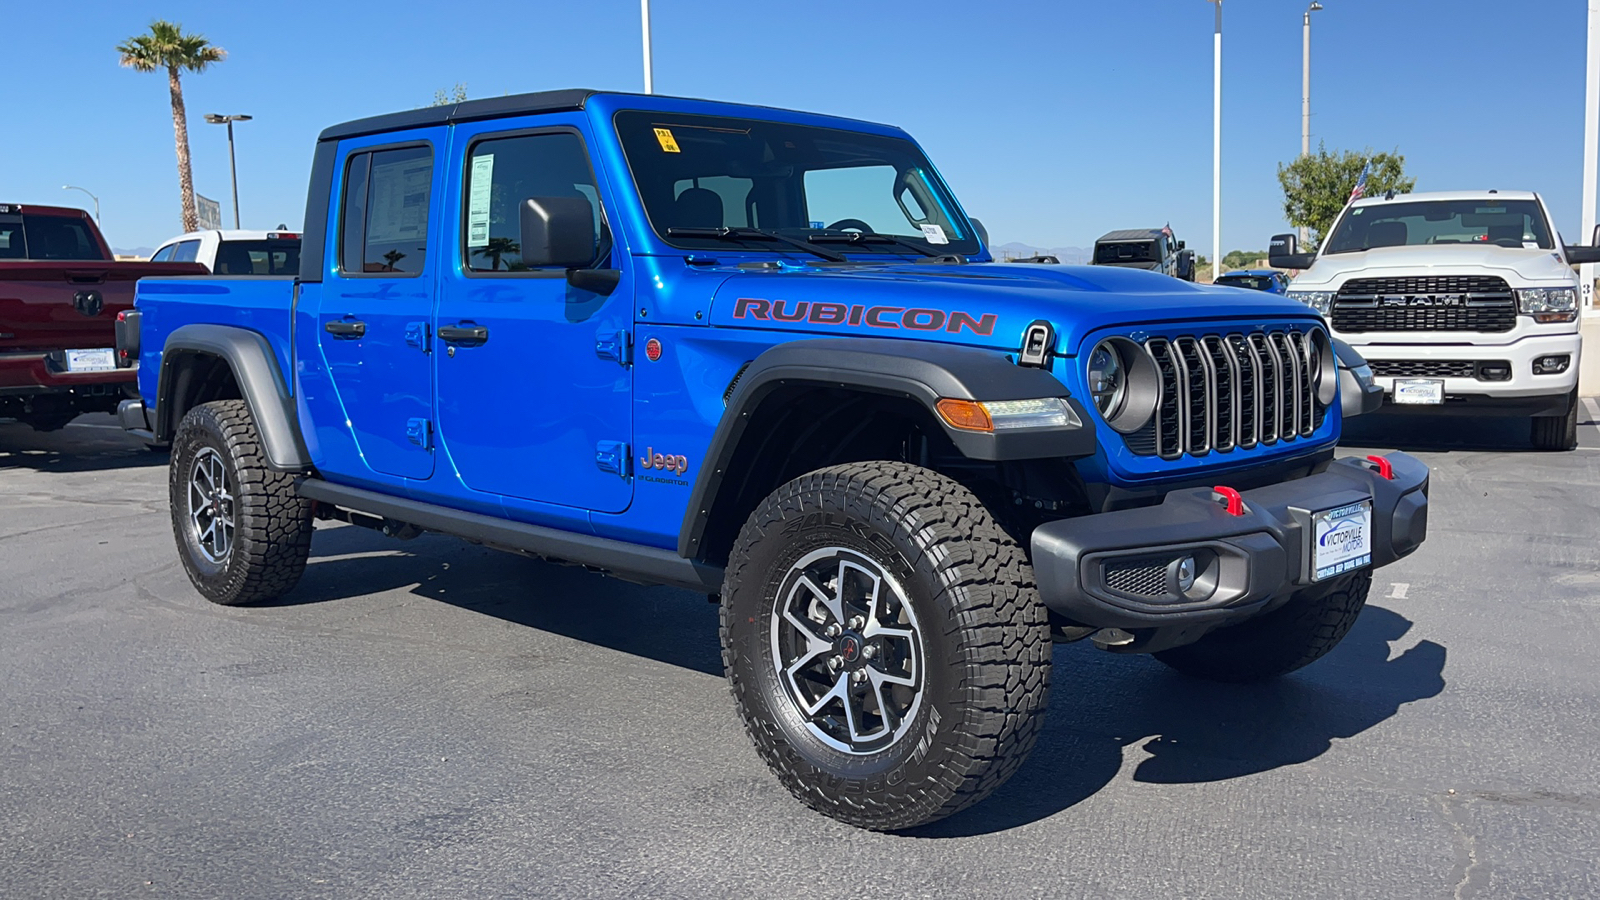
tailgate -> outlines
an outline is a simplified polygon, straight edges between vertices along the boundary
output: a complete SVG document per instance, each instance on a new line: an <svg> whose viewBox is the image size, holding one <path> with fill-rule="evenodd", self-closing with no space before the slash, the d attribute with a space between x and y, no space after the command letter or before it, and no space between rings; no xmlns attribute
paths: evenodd
<svg viewBox="0 0 1600 900"><path fill-rule="evenodd" d="M0 262L0 353L114 347L113 325L117 313L133 305L135 283L139 277L162 275L204 275L207 271L199 264L32 261Z"/></svg>

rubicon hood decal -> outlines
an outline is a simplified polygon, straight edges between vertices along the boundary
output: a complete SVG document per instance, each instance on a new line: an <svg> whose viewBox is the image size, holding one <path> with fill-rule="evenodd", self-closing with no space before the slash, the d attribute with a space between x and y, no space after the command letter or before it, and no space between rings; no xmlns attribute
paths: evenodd
<svg viewBox="0 0 1600 900"><path fill-rule="evenodd" d="M840 303L799 300L791 301L741 297L736 300L733 318L763 321L802 322L819 325L839 325L860 326L873 329L906 329L918 331L945 331L958 334L967 331L980 336L992 335L998 316L992 313L973 315L959 310L948 313L941 309Z"/></svg>

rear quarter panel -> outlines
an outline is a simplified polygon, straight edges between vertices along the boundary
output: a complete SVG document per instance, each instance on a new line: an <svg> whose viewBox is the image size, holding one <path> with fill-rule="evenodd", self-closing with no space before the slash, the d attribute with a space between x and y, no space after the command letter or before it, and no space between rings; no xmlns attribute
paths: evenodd
<svg viewBox="0 0 1600 900"><path fill-rule="evenodd" d="M286 391L293 388L291 360L291 312L296 281L292 276L266 277L148 278L139 281L134 304L141 314L139 392L148 400L156 397L162 358L167 340L175 329L192 324L211 324L238 327L264 335L273 350L279 368L287 380Z"/></svg>

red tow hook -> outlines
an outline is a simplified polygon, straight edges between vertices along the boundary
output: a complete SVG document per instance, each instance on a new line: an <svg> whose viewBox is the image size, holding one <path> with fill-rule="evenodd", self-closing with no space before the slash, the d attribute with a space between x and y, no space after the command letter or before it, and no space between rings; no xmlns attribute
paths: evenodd
<svg viewBox="0 0 1600 900"><path fill-rule="evenodd" d="M1241 494L1237 490L1224 486L1214 486L1213 491L1226 501L1226 512L1232 516L1243 516L1246 512Z"/></svg>
<svg viewBox="0 0 1600 900"><path fill-rule="evenodd" d="M1386 480L1394 480L1394 472L1392 463L1386 457L1375 455L1370 455L1366 457L1367 461L1375 464L1379 475Z"/></svg>

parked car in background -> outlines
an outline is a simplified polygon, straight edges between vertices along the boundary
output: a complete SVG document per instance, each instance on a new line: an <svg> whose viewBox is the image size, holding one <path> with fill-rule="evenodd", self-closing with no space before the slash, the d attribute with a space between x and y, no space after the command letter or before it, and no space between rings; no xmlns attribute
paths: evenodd
<svg viewBox="0 0 1600 900"><path fill-rule="evenodd" d="M1600 248L1565 247L1541 198L1532 192L1491 190L1376 196L1356 200L1341 213L1316 253L1299 253L1295 234L1273 237L1269 263L1278 268L1303 269L1288 294L1324 314L1335 336L1348 341L1367 361L1390 401L1384 410L1411 413L1530 417L1533 444L1549 451L1575 448L1580 347L1579 282L1571 265L1600 260Z"/></svg>
<svg viewBox="0 0 1600 900"><path fill-rule="evenodd" d="M1176 239L1170 227L1150 229L1127 229L1108 232L1096 241L1092 261L1094 265L1129 267L1157 271L1185 281L1195 281L1194 252L1186 249L1185 242Z"/></svg>
<svg viewBox="0 0 1600 900"><path fill-rule="evenodd" d="M75 208L0 203L0 417L14 418L42 431L58 430L82 412L113 411L123 398L135 396L133 357L117 358L114 331L119 315L133 305L135 280L146 275L205 274L198 264L117 262L91 216Z"/></svg>
<svg viewBox="0 0 1600 900"><path fill-rule="evenodd" d="M1236 287L1276 294L1285 294L1291 281L1287 273L1272 269L1256 269L1254 270L1238 270L1226 273L1214 280L1215 285Z"/></svg>
<svg viewBox="0 0 1600 900"><path fill-rule="evenodd" d="M286 231L230 230L208 230L189 233L167 240L151 257L151 261L199 262L215 275L293 275L299 271L300 234Z"/></svg>

